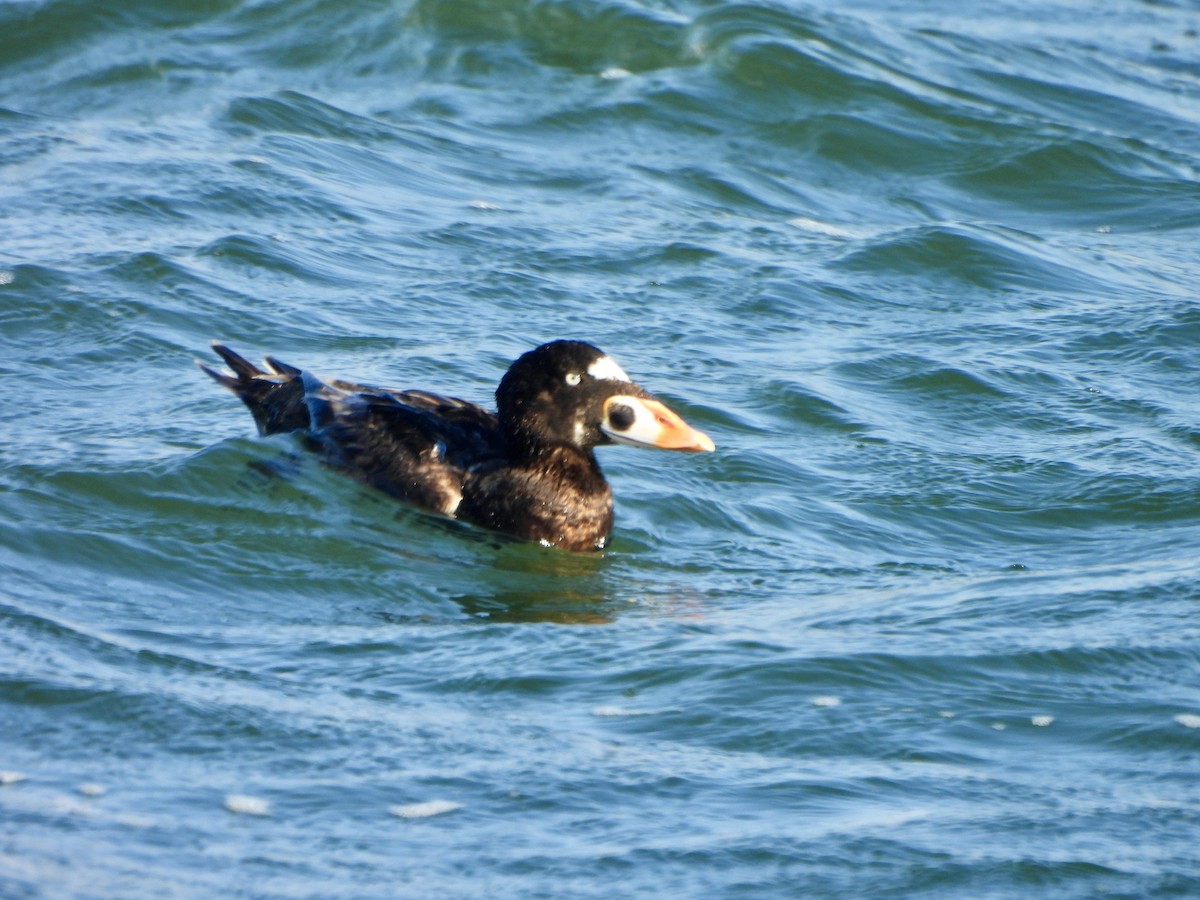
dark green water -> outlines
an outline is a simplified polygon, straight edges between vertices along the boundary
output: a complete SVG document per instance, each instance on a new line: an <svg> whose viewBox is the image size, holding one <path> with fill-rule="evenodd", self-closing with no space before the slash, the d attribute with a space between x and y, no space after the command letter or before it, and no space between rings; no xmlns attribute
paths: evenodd
<svg viewBox="0 0 1200 900"><path fill-rule="evenodd" d="M0 897L1195 896L1200 893L1200 9L1194 2L784 3L483 0L155 0L139 3L22 0L0 4L0 336ZM705 457L602 450L617 499L617 532L606 556L582 559L503 541L408 511L302 459L288 440L255 438L249 415L190 365L214 337L334 376L446 391L485 402L512 357L555 336L593 340L719 444Z"/></svg>

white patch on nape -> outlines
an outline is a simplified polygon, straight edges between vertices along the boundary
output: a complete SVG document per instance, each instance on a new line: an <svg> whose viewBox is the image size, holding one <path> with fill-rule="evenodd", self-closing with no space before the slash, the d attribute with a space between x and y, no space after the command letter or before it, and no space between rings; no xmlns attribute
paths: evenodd
<svg viewBox="0 0 1200 900"><path fill-rule="evenodd" d="M587 371L591 377L602 380L610 380L622 382L631 382L630 378L616 363L612 358L606 355L602 355L589 366Z"/></svg>

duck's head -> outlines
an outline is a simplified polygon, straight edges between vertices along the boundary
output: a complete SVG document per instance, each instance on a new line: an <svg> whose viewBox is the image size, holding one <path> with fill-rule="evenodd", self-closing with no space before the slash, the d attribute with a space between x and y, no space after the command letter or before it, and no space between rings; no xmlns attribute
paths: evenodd
<svg viewBox="0 0 1200 900"><path fill-rule="evenodd" d="M606 354L586 342L562 340L544 344L520 357L509 369L496 391L497 408L502 427L517 446L529 452L555 444L569 444L585 451L599 444L622 443L672 450L695 452L714 450L714 444L705 434L695 429L637 384Z"/></svg>

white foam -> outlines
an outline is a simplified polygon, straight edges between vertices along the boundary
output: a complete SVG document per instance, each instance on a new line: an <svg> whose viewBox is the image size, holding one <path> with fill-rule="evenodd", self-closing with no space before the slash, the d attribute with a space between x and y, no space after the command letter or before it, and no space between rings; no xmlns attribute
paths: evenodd
<svg viewBox="0 0 1200 900"><path fill-rule="evenodd" d="M1045 727L1051 725L1055 720L1054 716L1048 715L1035 715L1031 718L1031 722L1034 726L1041 727Z"/></svg>
<svg viewBox="0 0 1200 900"><path fill-rule="evenodd" d="M1188 728L1200 728L1200 715L1189 713L1182 713L1174 716L1173 719L1175 722Z"/></svg>
<svg viewBox="0 0 1200 900"><path fill-rule="evenodd" d="M102 796L106 793L106 789L101 785L89 782L78 785L77 791L84 796L93 798Z"/></svg>
<svg viewBox="0 0 1200 900"><path fill-rule="evenodd" d="M610 67L600 72L599 77L606 80L617 80L629 77L631 74L630 70L618 67Z"/></svg>
<svg viewBox="0 0 1200 900"><path fill-rule="evenodd" d="M825 695L810 698L811 704L818 707L825 707L829 708L841 705L841 700L838 696Z"/></svg>
<svg viewBox="0 0 1200 900"><path fill-rule="evenodd" d="M50 798L47 802L47 808L59 815L74 815L96 817L96 806L66 795L60 795Z"/></svg>
<svg viewBox="0 0 1200 900"><path fill-rule="evenodd" d="M248 795L238 794L230 794L225 797L224 806L228 811L239 814L258 816L270 816L270 803L264 799Z"/></svg>
<svg viewBox="0 0 1200 900"><path fill-rule="evenodd" d="M609 705L596 707L591 711L593 715L599 717L617 717L629 714L624 708L617 706Z"/></svg>
<svg viewBox="0 0 1200 900"><path fill-rule="evenodd" d="M592 715L599 717L617 717L642 716L651 714L649 710L637 710L615 705L603 705L592 709Z"/></svg>
<svg viewBox="0 0 1200 900"><path fill-rule="evenodd" d="M432 800L423 802L391 806L388 811L395 816L406 819L425 818L447 813L460 809L463 805L454 801L442 800Z"/></svg>
<svg viewBox="0 0 1200 900"><path fill-rule="evenodd" d="M0 786L12 785L26 780L26 776L22 773L11 771L0 771Z"/></svg>
<svg viewBox="0 0 1200 900"><path fill-rule="evenodd" d="M991 724L991 728L998 731L1003 731L1007 727L1005 723L996 722Z"/></svg>
<svg viewBox="0 0 1200 900"><path fill-rule="evenodd" d="M870 232L863 229L847 229L807 217L798 217L788 220L788 224L799 229L813 233L831 237L846 238L857 238L870 236Z"/></svg>
<svg viewBox="0 0 1200 900"><path fill-rule="evenodd" d="M950 719L955 718L956 714L951 711L944 711L946 710L938 712L940 717L946 719Z"/></svg>

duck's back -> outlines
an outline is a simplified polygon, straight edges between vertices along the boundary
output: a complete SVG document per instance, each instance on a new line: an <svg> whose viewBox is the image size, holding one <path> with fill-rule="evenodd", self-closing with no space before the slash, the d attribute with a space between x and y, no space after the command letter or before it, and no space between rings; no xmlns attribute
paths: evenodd
<svg viewBox="0 0 1200 900"><path fill-rule="evenodd" d="M329 462L362 481L399 498L447 515L454 515L462 496L462 485L470 469L491 467L504 457L505 443L495 414L467 401L416 390L400 391L340 381L325 382L310 373L268 357L265 371L222 345L213 346L234 372L233 377L201 365L209 375L238 395L249 408L262 433L299 432Z"/></svg>
<svg viewBox="0 0 1200 900"><path fill-rule="evenodd" d="M305 373L301 377L311 420L306 433L327 460L363 481L394 496L446 515L454 515L462 496L463 483L471 469L493 466L504 457L504 441L494 414L466 401L420 391L399 391L338 382L326 384Z"/></svg>

